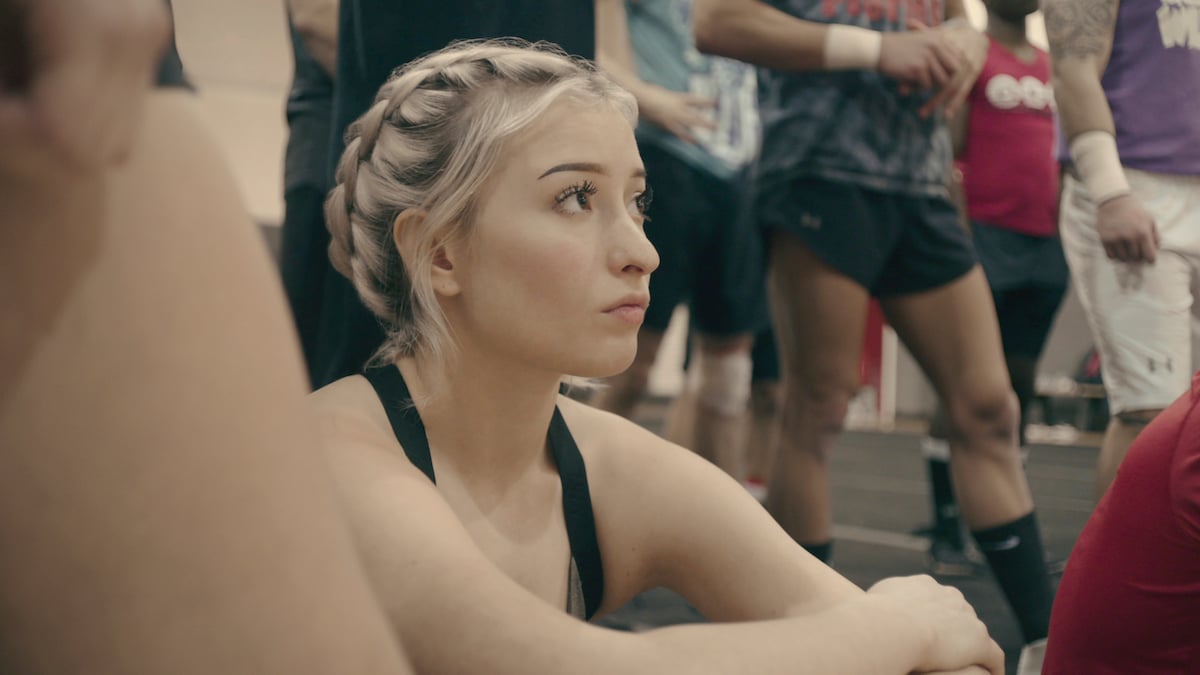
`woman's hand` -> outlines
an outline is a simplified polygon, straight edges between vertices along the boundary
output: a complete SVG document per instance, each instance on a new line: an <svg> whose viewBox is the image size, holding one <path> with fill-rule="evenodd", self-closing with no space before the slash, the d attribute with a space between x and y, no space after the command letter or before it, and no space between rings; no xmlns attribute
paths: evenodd
<svg viewBox="0 0 1200 675"><path fill-rule="evenodd" d="M1004 658L1002 650L989 636L986 627L979 619L971 606L956 588L940 585L929 576L917 576L886 579L876 584L868 590L868 595L894 604L895 608L909 615L914 624L923 627L929 637L925 654L918 664L917 672L957 671L970 666L979 666L992 675L1003 675Z"/></svg>

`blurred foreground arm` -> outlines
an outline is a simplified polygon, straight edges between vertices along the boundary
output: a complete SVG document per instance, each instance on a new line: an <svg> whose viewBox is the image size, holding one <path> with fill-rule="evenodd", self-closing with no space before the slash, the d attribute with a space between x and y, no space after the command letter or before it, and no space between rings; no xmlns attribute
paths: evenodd
<svg viewBox="0 0 1200 675"><path fill-rule="evenodd" d="M39 28L22 36L38 58L4 56L5 73L29 66L25 87L4 87L0 163L0 673L409 673L354 555L308 421L298 350L266 252L187 93L146 94L161 38L157 11L160 2L47 0L22 4ZM76 20L135 5L133 26L115 18L74 34ZM27 122L46 135L21 136ZM121 167L102 168L124 156Z"/></svg>

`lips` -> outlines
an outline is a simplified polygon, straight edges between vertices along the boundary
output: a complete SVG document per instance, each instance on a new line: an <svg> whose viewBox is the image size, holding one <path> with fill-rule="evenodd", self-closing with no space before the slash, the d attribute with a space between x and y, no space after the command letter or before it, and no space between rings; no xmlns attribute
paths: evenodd
<svg viewBox="0 0 1200 675"><path fill-rule="evenodd" d="M644 293L634 293L626 296L614 304L608 307L604 312L611 312L625 308L636 308L643 311L648 307L650 299L648 294Z"/></svg>
<svg viewBox="0 0 1200 675"><path fill-rule="evenodd" d="M646 307L649 303L649 295L644 293L629 294L605 310L606 314L627 323L634 325L640 325L644 319Z"/></svg>

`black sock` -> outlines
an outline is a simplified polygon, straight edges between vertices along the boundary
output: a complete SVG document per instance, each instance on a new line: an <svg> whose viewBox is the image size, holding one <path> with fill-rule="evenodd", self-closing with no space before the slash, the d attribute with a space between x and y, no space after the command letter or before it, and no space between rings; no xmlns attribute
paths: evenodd
<svg viewBox="0 0 1200 675"><path fill-rule="evenodd" d="M830 563L833 543L832 540L817 544L800 544L804 549L819 560L827 565Z"/></svg>
<svg viewBox="0 0 1200 675"><path fill-rule="evenodd" d="M1020 446L1025 448L1026 442L1025 427L1029 407L1035 396L1037 357L1010 354L1006 354L1005 358L1014 392L1017 396L1020 410L1019 435Z"/></svg>
<svg viewBox="0 0 1200 675"><path fill-rule="evenodd" d="M933 538L951 543L960 549L964 546L960 516L956 500L948 460L930 457L928 463L933 512Z"/></svg>
<svg viewBox="0 0 1200 675"><path fill-rule="evenodd" d="M985 556L1000 587L1016 616L1026 643L1047 637L1052 600L1041 538L1035 515L1031 513L1013 522L973 533L979 548Z"/></svg>

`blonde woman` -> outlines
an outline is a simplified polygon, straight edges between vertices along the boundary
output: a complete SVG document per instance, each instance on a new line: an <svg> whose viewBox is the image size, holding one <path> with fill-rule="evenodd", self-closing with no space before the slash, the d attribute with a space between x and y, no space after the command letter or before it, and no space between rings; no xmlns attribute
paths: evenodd
<svg viewBox="0 0 1200 675"><path fill-rule="evenodd" d="M314 393L334 474L372 582L417 670L440 673L901 673L961 669L1001 673L1002 654L960 594L923 577L887 580L864 593L798 547L739 485L712 465L618 417L575 402L558 393L565 376L601 377L618 373L632 362L656 254L642 233L649 191L632 132L637 112L632 97L591 67L550 48L484 42L455 45L407 65L384 85L371 109L352 126L327 206L332 258L390 333L374 367ZM605 615L645 588L675 588L717 624L672 627L637 635L604 630L579 621Z"/></svg>

